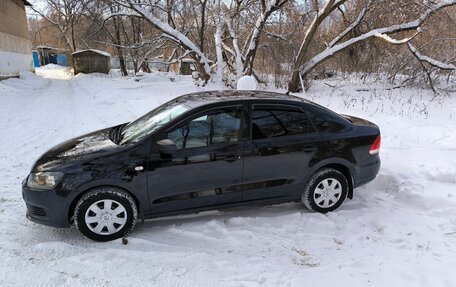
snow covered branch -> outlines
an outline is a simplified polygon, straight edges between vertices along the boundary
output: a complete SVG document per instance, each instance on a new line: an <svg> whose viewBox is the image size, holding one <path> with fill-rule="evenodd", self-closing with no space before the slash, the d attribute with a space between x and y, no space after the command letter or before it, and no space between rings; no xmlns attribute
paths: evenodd
<svg viewBox="0 0 456 287"><path fill-rule="evenodd" d="M264 0L262 3L262 10L256 21L250 37L249 44L244 54L246 55L245 58L243 69L244 74L249 75L253 74L253 64L256 54L258 47L261 34L266 23L269 17L276 11L283 7L289 0L270 0L267 4Z"/></svg>
<svg viewBox="0 0 456 287"><path fill-rule="evenodd" d="M128 8L133 12L129 13L126 13L132 16L138 16L142 17L157 29L161 31L185 50L190 52L195 59L198 70L202 79L206 82L209 80L211 71L208 60L206 56L196 44L191 40L183 33L175 28L174 28L168 23L162 20L153 14L151 8L148 6L144 6L144 4L139 4L132 1L134 0L115 0L118 4Z"/></svg>
<svg viewBox="0 0 456 287"><path fill-rule="evenodd" d="M413 36L399 40L393 38L386 34L378 34L374 36L377 37L386 41L389 43L396 45L400 45L408 43L410 41L420 33L418 32L416 32Z"/></svg>
<svg viewBox="0 0 456 287"><path fill-rule="evenodd" d="M231 15L231 19L227 19L225 22L230 36L232 40L232 43L234 51L234 58L236 74L236 78L238 79L242 77L243 75L243 61L244 57L239 47L238 36L234 28L232 23L234 16L236 16L240 12L236 11L235 15Z"/></svg>
<svg viewBox="0 0 456 287"><path fill-rule="evenodd" d="M320 63L333 56L356 43L366 40L373 37L378 37L391 43L396 44L402 44L409 43L417 33L422 24L433 14L440 10L450 6L456 5L456 0L451 1L444 1L430 7L420 15L418 19L406 23L388 26L371 30L361 35L332 46L328 45L326 49L304 62L304 57L302 56L308 48L308 43L306 47L303 46L308 42L307 35L312 28L312 26L309 28L302 45L300 53L295 63L295 71L294 69L292 80L289 85L289 91L295 91L299 89L299 73L305 76ZM412 31L414 30L417 32L411 37L400 40L394 39L388 35L400 32L408 31ZM317 14L323 14L327 6ZM317 21L318 15L317 15L314 21ZM330 4L331 0L327 2Z"/></svg>
<svg viewBox="0 0 456 287"><path fill-rule="evenodd" d="M319 10L306 32L303 40L293 65L293 72L291 80L289 84L289 91L297 91L299 88L301 78L299 73L300 67L304 61L308 51L308 49L318 28L325 18L326 19L335 9L347 1L345 0L327 0L324 6Z"/></svg>
<svg viewBox="0 0 456 287"><path fill-rule="evenodd" d="M415 48L411 42L408 42L408 47L410 51L414 54L417 59L423 62L425 62L431 65L432 66L442 70L450 70L448 71L456 70L456 66L452 64L450 64L444 63L434 59L422 54Z"/></svg>
<svg viewBox="0 0 456 287"><path fill-rule="evenodd" d="M358 16L353 23L348 26L344 31L337 36L329 43L328 47L332 47L336 44L341 40L356 27L358 26L366 14L369 8L369 6L371 2L369 2L369 4L361 10L361 11Z"/></svg>

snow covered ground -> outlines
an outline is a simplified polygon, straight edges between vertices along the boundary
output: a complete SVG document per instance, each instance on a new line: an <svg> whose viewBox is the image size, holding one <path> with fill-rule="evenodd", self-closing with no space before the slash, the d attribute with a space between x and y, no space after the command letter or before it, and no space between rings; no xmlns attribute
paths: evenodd
<svg viewBox="0 0 456 287"><path fill-rule="evenodd" d="M326 215L309 213L298 203L238 208L177 217L156 219L138 224L125 245L119 240L107 243L96 243L86 239L75 229L56 229L35 224L25 219L25 206L21 197L21 182L38 156L59 142L94 130L132 120L175 96L202 89L193 85L190 78L160 74L146 75L137 79L103 75L80 75L73 77L58 67L45 67L37 71L39 76L24 74L21 79L10 79L0 83L0 286L47 285L162 286L449 286L456 286L454 271L456 262L456 94L434 97L427 89L390 89L382 84L347 83L336 79L315 83L305 97L340 112L366 118L378 124L382 132L382 168L377 179L355 191L354 199L345 203L338 211ZM206 89L218 88L210 85Z"/></svg>

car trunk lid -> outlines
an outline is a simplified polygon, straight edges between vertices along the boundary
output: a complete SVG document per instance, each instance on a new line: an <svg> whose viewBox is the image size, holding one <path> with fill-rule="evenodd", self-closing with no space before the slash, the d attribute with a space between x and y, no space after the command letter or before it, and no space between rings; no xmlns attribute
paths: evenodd
<svg viewBox="0 0 456 287"><path fill-rule="evenodd" d="M378 128L377 125L376 125L373 123L364 119L349 115L345 115L341 114L341 116L348 120L352 123L359 126L363 126L374 127Z"/></svg>

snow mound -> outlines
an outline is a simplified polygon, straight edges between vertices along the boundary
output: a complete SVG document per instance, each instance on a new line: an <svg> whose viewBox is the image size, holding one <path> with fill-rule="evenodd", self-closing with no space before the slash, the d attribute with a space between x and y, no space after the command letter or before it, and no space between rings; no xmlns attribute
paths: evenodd
<svg viewBox="0 0 456 287"><path fill-rule="evenodd" d="M19 74L19 78L23 80L32 79L35 77L34 73L27 71L21 71Z"/></svg>
<svg viewBox="0 0 456 287"><path fill-rule="evenodd" d="M165 83L169 83L171 80L169 76L165 74L157 73L150 73L138 72L135 77L134 80L134 81L138 82L140 81L144 83L148 83L148 82L152 83L156 83L160 82Z"/></svg>
<svg viewBox="0 0 456 287"><path fill-rule="evenodd" d="M55 64L51 64L53 63L49 64L36 68L38 69L36 70L51 70L60 69L64 69L67 67Z"/></svg>
<svg viewBox="0 0 456 287"><path fill-rule="evenodd" d="M254 77L252 76L244 76L240 78L237 83L237 90L256 90L257 86L257 83Z"/></svg>
<svg viewBox="0 0 456 287"><path fill-rule="evenodd" d="M70 67L66 67L54 64L49 64L44 66L35 68L35 73L40 76L44 78L63 79L67 79L71 78L73 73L71 68Z"/></svg>
<svg viewBox="0 0 456 287"><path fill-rule="evenodd" d="M95 72L96 73L87 73L89 74L83 73L79 73L72 78L74 79L78 79L78 80L86 78L106 78L108 79L113 78L113 75L109 74L107 74Z"/></svg>

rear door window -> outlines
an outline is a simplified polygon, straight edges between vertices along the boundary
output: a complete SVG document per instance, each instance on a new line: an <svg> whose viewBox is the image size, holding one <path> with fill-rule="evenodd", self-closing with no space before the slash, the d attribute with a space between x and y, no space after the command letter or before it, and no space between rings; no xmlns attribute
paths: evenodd
<svg viewBox="0 0 456 287"><path fill-rule="evenodd" d="M314 132L316 131L304 112L296 108L284 106L264 106L254 105L252 112L251 130L252 140L289 136L294 135L301 135Z"/></svg>

